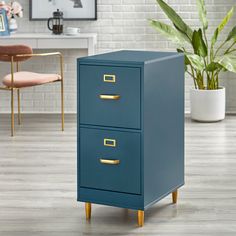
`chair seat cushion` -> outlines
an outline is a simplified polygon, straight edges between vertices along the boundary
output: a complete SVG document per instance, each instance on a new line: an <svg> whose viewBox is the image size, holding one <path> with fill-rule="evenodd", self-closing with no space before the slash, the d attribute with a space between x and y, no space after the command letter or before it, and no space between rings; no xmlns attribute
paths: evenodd
<svg viewBox="0 0 236 236"><path fill-rule="evenodd" d="M18 88L34 86L57 81L61 80L61 76L57 74L45 74L29 72L25 71L20 71L22 72L18 72L14 73L14 87ZM8 87L11 87L11 74L9 74L5 76L3 80L3 84Z"/></svg>

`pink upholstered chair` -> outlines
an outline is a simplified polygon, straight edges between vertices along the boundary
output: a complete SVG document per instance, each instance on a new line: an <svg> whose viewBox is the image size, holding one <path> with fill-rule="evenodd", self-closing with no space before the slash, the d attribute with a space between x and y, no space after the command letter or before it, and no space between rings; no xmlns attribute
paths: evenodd
<svg viewBox="0 0 236 236"><path fill-rule="evenodd" d="M18 124L21 124L20 97L20 90L23 88L41 85L49 83L60 82L61 84L61 120L62 132L64 129L64 100L63 95L64 97L63 78L63 58L62 54L58 52L48 53L34 54L31 48L27 46L23 45L14 45L10 46L0 46L0 61L10 62L11 66L11 73L5 76L2 82L4 86L0 88L0 90L11 91L11 135L14 136L14 91L17 91L18 103ZM60 60L60 74L51 74L35 73L27 71L20 71L19 66L20 62L25 61L33 57L43 57L46 56L58 56ZM16 64L16 72L14 72L14 64Z"/></svg>

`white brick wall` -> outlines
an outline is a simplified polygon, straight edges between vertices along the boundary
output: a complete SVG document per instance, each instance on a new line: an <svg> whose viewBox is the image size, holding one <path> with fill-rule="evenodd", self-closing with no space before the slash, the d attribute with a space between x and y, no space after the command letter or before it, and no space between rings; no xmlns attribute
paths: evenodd
<svg viewBox="0 0 236 236"><path fill-rule="evenodd" d="M94 32L98 33L98 39L97 52L100 53L109 51L123 49L162 50L175 51L175 46L157 33L148 25L147 19L152 18L157 18L162 20L168 22L165 16L157 5L155 0L98 0L98 21L83 21L65 22L66 26L74 26L81 27L83 32ZM58 112L60 108L59 97L59 90L56 85L50 85L29 89L25 89L22 94L22 106L24 112ZM63 52L65 56L65 75L66 79L65 86L65 104L66 112L76 112L76 72L75 59L77 55L86 55L86 51L79 51L67 50ZM235 0L206 0L209 22L209 37L222 18L230 8L235 4ZM193 27L199 26L198 14L195 0L167 0L187 22ZM47 32L46 22L35 22L29 21L29 0L17 0L24 5L24 19L18 19L19 29L22 32ZM227 111L232 112L236 112L236 77L232 74L225 74L222 83L227 89ZM30 68L34 71L40 71L51 72L55 71L55 61L51 59L44 61L38 59L24 65L25 68ZM0 112L9 112L9 95L0 91ZM190 78L186 78L186 111L189 111L189 96L188 91L190 86L192 86L192 82ZM236 16L234 16L230 23L221 35L220 38L226 35L228 31L236 22ZM7 72L6 67L0 64L0 76Z"/></svg>

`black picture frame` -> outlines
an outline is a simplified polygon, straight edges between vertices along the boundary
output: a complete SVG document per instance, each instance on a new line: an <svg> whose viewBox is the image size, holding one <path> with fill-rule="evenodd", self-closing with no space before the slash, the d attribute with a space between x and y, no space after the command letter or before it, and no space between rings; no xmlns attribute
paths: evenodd
<svg viewBox="0 0 236 236"><path fill-rule="evenodd" d="M76 18L64 18L64 20L69 21L93 21L97 20L97 0L94 0L95 4L95 11L94 16L96 17L92 18L78 18L80 17ZM47 18L37 18L33 17L33 9L32 11L33 4L33 0L29 0L29 20L32 21L45 21L49 19Z"/></svg>
<svg viewBox="0 0 236 236"><path fill-rule="evenodd" d="M0 9L0 36L6 36L10 35L9 24L8 25L8 20L7 16L6 11L5 9Z"/></svg>

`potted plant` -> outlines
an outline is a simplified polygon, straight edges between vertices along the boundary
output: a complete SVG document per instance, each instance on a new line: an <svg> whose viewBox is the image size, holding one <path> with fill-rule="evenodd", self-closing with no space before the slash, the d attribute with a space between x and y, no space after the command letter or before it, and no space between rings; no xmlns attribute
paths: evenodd
<svg viewBox="0 0 236 236"><path fill-rule="evenodd" d="M232 16L234 12L234 8L231 8L230 10L215 30L210 42L205 35L208 27L207 13L204 0L196 0L200 19L203 27L196 30L191 29L175 11L166 3L162 0L156 0L161 8L174 25L172 26L164 23L158 20L151 19L150 24L160 33L178 45L177 51L185 54L185 71L193 78L194 86L190 91L191 113L192 119L200 121L209 122L223 120L225 116L225 88L219 85L219 73L227 71L236 72L236 57L234 53L236 50L234 47L236 43L236 26L230 31L226 39L218 46L215 45L221 32Z"/></svg>

